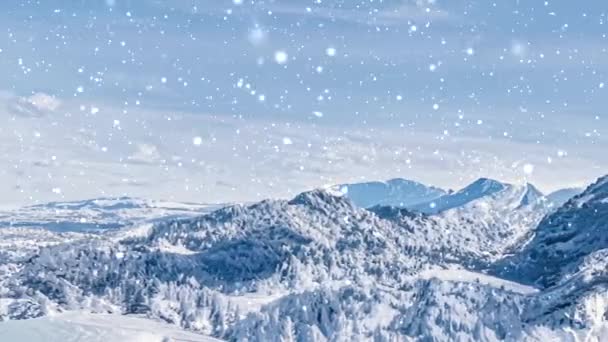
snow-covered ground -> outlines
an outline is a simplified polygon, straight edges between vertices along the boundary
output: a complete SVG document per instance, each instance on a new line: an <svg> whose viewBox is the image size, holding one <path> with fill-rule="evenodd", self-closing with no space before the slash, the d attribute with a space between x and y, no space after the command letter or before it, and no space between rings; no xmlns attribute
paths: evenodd
<svg viewBox="0 0 608 342"><path fill-rule="evenodd" d="M84 312L70 312L62 314L29 320L0 322L0 341L13 342L118 342L207 342L220 341L213 338L185 331L176 327L160 322L140 317L104 314L92 314Z"/></svg>
<svg viewBox="0 0 608 342"><path fill-rule="evenodd" d="M538 289L533 287L478 272L474 272L460 268L432 268L427 270L422 271L418 276L419 279L433 279L433 278L446 281L477 283L525 295L539 293Z"/></svg>

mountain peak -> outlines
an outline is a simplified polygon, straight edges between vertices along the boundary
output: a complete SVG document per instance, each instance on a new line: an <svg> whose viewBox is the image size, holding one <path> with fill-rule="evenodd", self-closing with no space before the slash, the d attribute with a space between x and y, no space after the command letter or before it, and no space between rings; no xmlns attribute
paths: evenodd
<svg viewBox="0 0 608 342"><path fill-rule="evenodd" d="M459 191L442 196L436 199L420 205L415 208L417 210L429 214L435 214L450 209L462 206L468 203L483 197L488 196L501 191L507 188L507 185L495 180L487 178L480 178Z"/></svg>
<svg viewBox="0 0 608 342"><path fill-rule="evenodd" d="M460 192L479 194L489 194L497 192L502 190L506 188L506 184L493 179L487 178L480 178L478 179L461 190Z"/></svg>
<svg viewBox="0 0 608 342"><path fill-rule="evenodd" d="M328 205L337 205L341 206L346 205L352 205L349 200L344 197L332 192L322 189L315 189L315 190L304 192L299 194L287 203L293 205L305 205L315 207L324 207Z"/></svg>
<svg viewBox="0 0 608 342"><path fill-rule="evenodd" d="M539 200L540 201L545 198L543 193L539 190L533 185L529 183L525 183L525 191L522 198L521 203L521 205L529 205L539 203Z"/></svg>
<svg viewBox="0 0 608 342"><path fill-rule="evenodd" d="M393 178L383 182L390 185L402 185L408 186L406 185L421 186L425 186L425 185L419 182L403 178Z"/></svg>

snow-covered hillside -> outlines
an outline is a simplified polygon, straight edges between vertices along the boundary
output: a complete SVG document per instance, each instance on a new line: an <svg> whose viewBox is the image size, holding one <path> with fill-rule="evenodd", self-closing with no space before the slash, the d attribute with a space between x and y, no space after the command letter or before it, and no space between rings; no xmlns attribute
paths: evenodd
<svg viewBox="0 0 608 342"><path fill-rule="evenodd" d="M92 314L77 311L68 313L29 320L16 321L0 324L0 341L54 342L80 341L93 342L205 342L219 341L212 338L184 331L168 324L147 319L127 316L100 314Z"/></svg>
<svg viewBox="0 0 608 342"><path fill-rule="evenodd" d="M44 317L73 311L146 317L206 336L233 341L335 341L355 340L396 341L404 340L521 341L572 340L605 336L608 305L605 238L601 233L607 217L606 178L599 181L556 212L531 185L510 185L487 180L476 182L480 191L460 192L456 199L471 195L470 200L431 216L403 208L379 206L364 210L348 198L332 191L316 190L303 193L290 200L269 200L247 205L229 205L198 217L173 218L102 232L63 232L26 228L4 228L10 247L25 246L20 253L7 254L0 263L0 320L40 319L32 322L48 322ZM14 331L22 322L0 323L0 331ZM29 231L46 245L27 244ZM61 320L58 331L68 324Z"/></svg>
<svg viewBox="0 0 608 342"><path fill-rule="evenodd" d="M428 254L432 255L433 260L445 260L454 261L473 266L491 262L517 246L551 209L550 205L534 187L528 184L520 185L505 184L487 179L480 179L457 193L446 195L429 204L425 204L424 207L439 212L432 215L416 214L410 211L377 207L369 209L383 218L395 222L409 233L408 245L412 245ZM437 207L433 203L440 203Z"/></svg>

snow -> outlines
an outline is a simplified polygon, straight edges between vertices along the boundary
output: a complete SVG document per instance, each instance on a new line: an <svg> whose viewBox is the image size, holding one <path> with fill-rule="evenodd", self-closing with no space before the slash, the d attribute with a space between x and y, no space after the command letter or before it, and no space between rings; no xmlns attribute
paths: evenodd
<svg viewBox="0 0 608 342"><path fill-rule="evenodd" d="M532 175L534 173L535 167L533 164L524 164L523 168L523 172L527 175Z"/></svg>
<svg viewBox="0 0 608 342"><path fill-rule="evenodd" d="M288 59L288 55L285 51L279 50L280 51L276 51L274 57L277 64L283 64L287 63Z"/></svg>
<svg viewBox="0 0 608 342"><path fill-rule="evenodd" d="M206 342L220 341L216 339L184 331L174 326L148 319L136 317L104 314L92 314L84 312L70 312L61 314L28 320L0 322L0 341L56 342L165 342L169 341Z"/></svg>
<svg viewBox="0 0 608 342"><path fill-rule="evenodd" d="M250 312L258 312L264 306L269 304L282 298L288 294L288 292L278 292L270 294L258 293L251 293L240 295L227 296L226 299L238 307L241 314L246 314Z"/></svg>
<svg viewBox="0 0 608 342"><path fill-rule="evenodd" d="M499 288L516 293L526 295L534 294L540 291L536 288L500 278L482 273L478 272L475 272L460 268L432 268L421 272L418 276L421 279L430 279L434 278L446 281L477 283L490 286L498 289Z"/></svg>

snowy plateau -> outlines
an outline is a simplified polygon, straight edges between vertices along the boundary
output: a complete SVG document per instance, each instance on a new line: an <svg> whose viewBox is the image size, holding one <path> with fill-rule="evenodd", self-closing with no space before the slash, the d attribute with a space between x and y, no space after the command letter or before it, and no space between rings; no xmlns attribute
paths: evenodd
<svg viewBox="0 0 608 342"><path fill-rule="evenodd" d="M529 184L507 184L483 178L458 191L449 191L406 180L342 185L302 193L289 200L266 200L258 203L214 205L185 204L128 198L108 198L32 206L0 213L0 341L17 341L341 341L608 341L608 175L583 190L568 189L546 196Z"/></svg>

